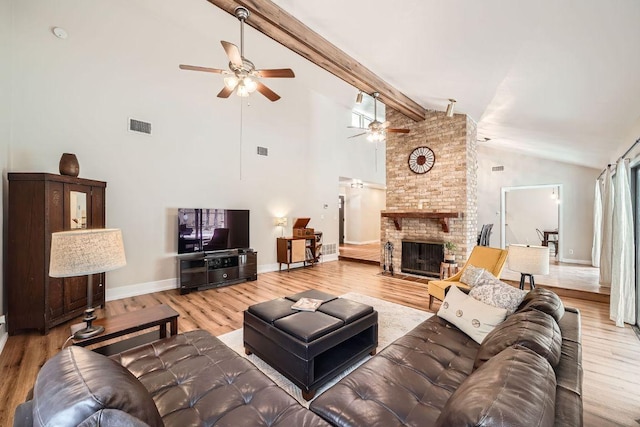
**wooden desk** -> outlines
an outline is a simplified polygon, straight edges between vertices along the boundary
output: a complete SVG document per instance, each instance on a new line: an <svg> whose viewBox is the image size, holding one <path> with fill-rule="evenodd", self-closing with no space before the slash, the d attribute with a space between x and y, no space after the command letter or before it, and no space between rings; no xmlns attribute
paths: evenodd
<svg viewBox="0 0 640 427"><path fill-rule="evenodd" d="M105 331L101 334L81 340L73 340L73 344L84 347L143 330L159 326L159 330L136 336L94 349L94 351L105 355L116 354L125 350L163 338L167 336L166 324L170 324L170 335L176 335L178 330L177 318L180 314L168 305L160 304L119 315L97 319L92 325L105 327Z"/></svg>
<svg viewBox="0 0 640 427"><path fill-rule="evenodd" d="M558 232L557 230L554 230L550 231L543 231L543 236L542 245L547 247L549 243L554 243L555 253L554 255L558 255L559 251L559 243ZM556 238L554 239L550 239L550 236L554 236L555 234Z"/></svg>

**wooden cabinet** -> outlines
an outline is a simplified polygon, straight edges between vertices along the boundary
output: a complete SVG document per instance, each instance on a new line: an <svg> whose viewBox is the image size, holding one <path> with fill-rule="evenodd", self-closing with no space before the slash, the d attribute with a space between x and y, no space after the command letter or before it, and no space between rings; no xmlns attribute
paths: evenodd
<svg viewBox="0 0 640 427"><path fill-rule="evenodd" d="M290 264L303 262L305 267L308 264L313 265L319 261L321 244L322 232L317 232L307 237L285 237L277 238L277 261L279 264L279 270L281 270L283 264L287 264L287 270L290 270Z"/></svg>
<svg viewBox="0 0 640 427"><path fill-rule="evenodd" d="M81 315L87 305L87 277L49 278L49 268L51 233L81 228L105 228L105 182L44 173L9 173L8 221L6 243L7 262L4 281L8 299L8 332L12 335L22 330L37 329L45 334L54 326ZM93 276L94 306L104 305L104 272Z"/></svg>

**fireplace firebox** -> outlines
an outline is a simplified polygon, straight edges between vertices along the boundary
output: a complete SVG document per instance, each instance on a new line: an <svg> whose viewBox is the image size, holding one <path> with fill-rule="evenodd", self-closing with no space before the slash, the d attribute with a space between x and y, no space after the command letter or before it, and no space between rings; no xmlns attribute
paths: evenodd
<svg viewBox="0 0 640 427"><path fill-rule="evenodd" d="M440 265L444 258L444 249L443 242L430 242L402 240L401 272L404 272L434 277L439 277Z"/></svg>

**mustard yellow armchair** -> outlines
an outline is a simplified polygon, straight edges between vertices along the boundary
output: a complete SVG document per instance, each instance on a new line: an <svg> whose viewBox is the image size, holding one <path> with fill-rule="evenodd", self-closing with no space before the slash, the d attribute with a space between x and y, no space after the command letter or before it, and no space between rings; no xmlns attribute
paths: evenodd
<svg viewBox="0 0 640 427"><path fill-rule="evenodd" d="M459 281L462 274L468 265L483 268L499 278L503 269L509 251L496 248L481 246L476 246L473 249L467 261L462 269L455 275L443 280L437 280L429 281L428 285L429 305L430 309L434 298L440 299L440 301L444 300L445 292L450 286L454 285L460 288L469 289L468 285L464 284Z"/></svg>

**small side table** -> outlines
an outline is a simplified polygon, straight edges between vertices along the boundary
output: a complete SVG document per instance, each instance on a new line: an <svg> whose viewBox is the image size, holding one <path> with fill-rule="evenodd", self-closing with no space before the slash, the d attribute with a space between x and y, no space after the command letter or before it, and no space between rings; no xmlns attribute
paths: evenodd
<svg viewBox="0 0 640 427"><path fill-rule="evenodd" d="M167 305L161 304L118 315L99 319L94 322L95 326L102 325L105 329L104 333L82 340L73 340L73 344L84 347L147 329L159 327L156 331L136 336L94 349L98 353L109 356L139 345L146 344L155 340L167 337L167 323L170 328L170 335L176 335L178 330L178 321L179 313Z"/></svg>
<svg viewBox="0 0 640 427"><path fill-rule="evenodd" d="M440 280L443 280L454 275L458 273L459 269L458 264L456 263L451 263L441 262L440 269Z"/></svg>

